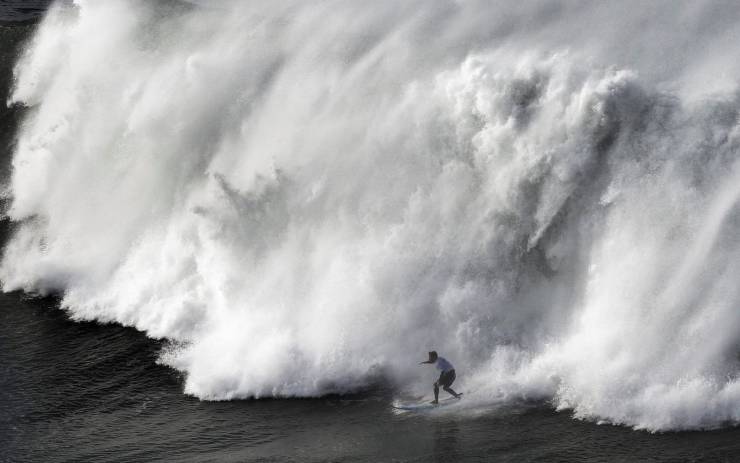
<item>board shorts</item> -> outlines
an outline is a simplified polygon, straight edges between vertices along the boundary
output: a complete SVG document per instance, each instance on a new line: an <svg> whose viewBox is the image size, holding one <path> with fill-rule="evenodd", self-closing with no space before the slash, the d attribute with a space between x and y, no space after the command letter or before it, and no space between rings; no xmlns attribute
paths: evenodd
<svg viewBox="0 0 740 463"><path fill-rule="evenodd" d="M456 377L455 370L453 369L444 372L441 374L437 382L438 385L443 387L450 387L453 383Z"/></svg>

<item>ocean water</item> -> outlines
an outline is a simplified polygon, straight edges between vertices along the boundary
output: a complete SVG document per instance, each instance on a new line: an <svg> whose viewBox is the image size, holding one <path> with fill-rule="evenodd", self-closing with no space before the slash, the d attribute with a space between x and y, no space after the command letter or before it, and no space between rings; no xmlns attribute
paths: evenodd
<svg viewBox="0 0 740 463"><path fill-rule="evenodd" d="M8 106L0 109L1 171L5 181L0 311L0 461L734 461L740 458L740 288L736 285L740 252L740 141L736 46L740 25L733 3L634 3L628 8L599 4L520 2L280 2L79 1L71 2L9 2L0 7L0 80ZM417 364L434 348L454 362L463 401L432 413L401 413L392 406L400 401L429 399L434 372Z"/></svg>
<svg viewBox="0 0 740 463"><path fill-rule="evenodd" d="M573 419L570 412L557 412L547 403L537 402L513 404L475 414L424 415L395 413L391 407L396 391L380 385L352 395L307 399L283 399L204 401L182 394L183 378L171 368L156 364L162 345L127 327L70 321L53 299L27 299L17 293L0 297L0 364L3 373L0 382L0 460L9 462L146 461L284 461L307 462L336 461L544 461L579 462L602 461L686 461L735 462L740 451L740 431L733 429L708 431L655 433Z"/></svg>
<svg viewBox="0 0 740 463"><path fill-rule="evenodd" d="M52 0L4 0L0 7L0 21L7 22L35 21L44 13L50 4Z"/></svg>

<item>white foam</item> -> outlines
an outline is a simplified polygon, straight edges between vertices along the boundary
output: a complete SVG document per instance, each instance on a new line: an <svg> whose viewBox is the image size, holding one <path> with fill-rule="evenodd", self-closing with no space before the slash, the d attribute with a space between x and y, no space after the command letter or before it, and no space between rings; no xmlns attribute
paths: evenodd
<svg viewBox="0 0 740 463"><path fill-rule="evenodd" d="M0 271L4 290L63 291L65 305L75 318L121 322L174 342L161 360L186 373L185 392L206 399L277 396L309 396L355 390L382 374L404 388L427 388L433 373L416 366L427 350L436 349L455 362L467 405L534 398L548 400L580 417L655 430L715 427L740 421L738 275L738 146L735 44L724 43L729 30L738 30L737 12L660 3L617 6L559 7L518 2L440 2L208 3L162 6L126 0L59 5L48 15L18 66L13 101L33 107L20 132L14 159L10 216L20 227L6 248ZM697 81L709 63L713 75Z"/></svg>

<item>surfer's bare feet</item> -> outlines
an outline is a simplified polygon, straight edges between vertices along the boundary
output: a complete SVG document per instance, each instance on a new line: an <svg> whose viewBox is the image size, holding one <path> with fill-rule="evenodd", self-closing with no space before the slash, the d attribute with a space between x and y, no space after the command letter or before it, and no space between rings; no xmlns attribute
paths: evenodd
<svg viewBox="0 0 740 463"><path fill-rule="evenodd" d="M438 401L437 400L433 400L429 403L436 404L438 404Z"/></svg>

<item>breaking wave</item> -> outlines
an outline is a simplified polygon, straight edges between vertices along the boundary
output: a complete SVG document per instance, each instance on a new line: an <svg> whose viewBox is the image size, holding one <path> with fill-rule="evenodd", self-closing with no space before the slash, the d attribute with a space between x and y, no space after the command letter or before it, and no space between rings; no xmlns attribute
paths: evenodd
<svg viewBox="0 0 740 463"><path fill-rule="evenodd" d="M459 382L474 403L527 399L548 400L580 417L653 430L708 428L740 423L740 207L740 142L737 44L726 41L740 32L736 8L667 2L576 5L527 2L168 2L80 0L56 5L45 18L18 65L11 103L30 107L15 149L7 215L18 224L0 265L3 290L63 294L63 305L74 318L121 323L173 342L160 360L186 374L185 392L204 399L317 395L355 390L383 376L402 388L428 387L415 364L434 348L457 364Z"/></svg>

